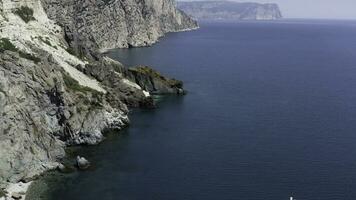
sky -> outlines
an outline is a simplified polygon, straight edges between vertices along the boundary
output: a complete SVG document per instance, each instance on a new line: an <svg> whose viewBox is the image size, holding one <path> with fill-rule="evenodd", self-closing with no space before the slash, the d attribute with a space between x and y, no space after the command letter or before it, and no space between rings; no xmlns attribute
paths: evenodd
<svg viewBox="0 0 356 200"><path fill-rule="evenodd" d="M279 5L282 12L285 18L315 18L338 19L356 19L356 0L234 0L240 2L249 2L272 3L276 3ZM180 1L190 1L188 0L177 0ZM192 1L198 1L196 0L189 0Z"/></svg>

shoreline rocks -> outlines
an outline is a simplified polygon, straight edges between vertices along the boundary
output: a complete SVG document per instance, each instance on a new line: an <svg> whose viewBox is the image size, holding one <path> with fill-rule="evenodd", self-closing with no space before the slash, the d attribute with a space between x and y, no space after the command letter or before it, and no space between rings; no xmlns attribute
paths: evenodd
<svg viewBox="0 0 356 200"><path fill-rule="evenodd" d="M62 164L59 164L57 168L58 170L59 171L63 173L68 169Z"/></svg>
<svg viewBox="0 0 356 200"><path fill-rule="evenodd" d="M90 163L87 159L83 157L77 156L76 161L76 167L77 165L78 169L83 170L85 170L89 168L90 167Z"/></svg>
<svg viewBox="0 0 356 200"><path fill-rule="evenodd" d="M183 82L175 79L168 78L162 75L157 71L149 67L145 66L140 66L136 67L130 68L126 71L126 75L129 79L137 84L145 90L150 92L150 94L155 95L161 95L170 94L183 95L186 93L183 88Z"/></svg>

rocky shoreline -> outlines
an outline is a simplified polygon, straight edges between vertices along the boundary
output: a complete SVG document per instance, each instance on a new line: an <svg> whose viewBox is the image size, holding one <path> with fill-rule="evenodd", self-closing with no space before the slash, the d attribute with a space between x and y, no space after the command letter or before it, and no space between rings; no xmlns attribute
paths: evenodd
<svg viewBox="0 0 356 200"><path fill-rule="evenodd" d="M103 133L107 130L121 130L129 124L128 112L130 107L153 108L155 104L151 94L184 94L183 82L168 78L147 67L127 68L120 63L109 58L100 53L100 49L146 46L154 43L167 32L183 31L198 28L197 23L182 12L176 9L174 0L162 0L158 1L142 0L140 2L132 0L125 1L119 0L108 1L68 0L63 1L53 0L32 0L22 1L0 0L0 108L0 176L0 199L4 197L6 191L7 199L16 198L23 199L30 182L41 176L44 172L56 169L61 166L60 160L66 155L65 147L76 145L96 145L105 139Z"/></svg>

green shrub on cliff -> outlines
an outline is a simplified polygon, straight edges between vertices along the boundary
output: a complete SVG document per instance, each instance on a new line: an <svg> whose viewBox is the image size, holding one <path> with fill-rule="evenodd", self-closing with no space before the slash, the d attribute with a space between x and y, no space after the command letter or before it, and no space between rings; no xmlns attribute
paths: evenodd
<svg viewBox="0 0 356 200"><path fill-rule="evenodd" d="M80 92L80 95L78 95L82 101L82 103L78 104L77 107L79 113L83 112L85 110L92 110L104 108L101 102L103 101L103 93L102 93L91 88L80 85L78 81L72 78L69 74L65 73L63 73L63 79L65 84L67 88L68 89L74 92ZM85 94L92 94L90 95L83 95Z"/></svg>
<svg viewBox="0 0 356 200"><path fill-rule="evenodd" d="M28 60L32 60L33 62L37 64L38 63L42 60L41 59L31 54L23 52L24 51L19 51L19 53L20 57L24 58Z"/></svg>
<svg viewBox="0 0 356 200"><path fill-rule="evenodd" d="M76 48L68 47L66 50L68 53L72 55L77 57L82 60L86 60L87 59L86 57L86 53L82 51L78 50L74 49Z"/></svg>
<svg viewBox="0 0 356 200"><path fill-rule="evenodd" d="M40 62L41 60L41 59L31 54L24 52L20 50L14 45L11 42L8 38L1 38L0 41L0 52L1 52L7 51L18 52L20 57L30 60L34 61L36 64Z"/></svg>
<svg viewBox="0 0 356 200"><path fill-rule="evenodd" d="M67 73L63 73L63 79L65 84L67 88L73 91L76 91L84 93L90 92L91 93L95 96L101 95L101 93L91 88L80 85L78 81L73 78L68 74Z"/></svg>
<svg viewBox="0 0 356 200"><path fill-rule="evenodd" d="M21 6L21 7L15 10L14 13L18 15L24 22L28 23L30 21L35 20L34 15L33 17L34 12L33 9L30 8L26 6Z"/></svg>
<svg viewBox="0 0 356 200"><path fill-rule="evenodd" d="M0 189L0 198L7 196L6 195L5 191L2 190L4 189Z"/></svg>
<svg viewBox="0 0 356 200"><path fill-rule="evenodd" d="M76 52L75 52L74 48L69 47L65 50L70 54L76 56Z"/></svg>
<svg viewBox="0 0 356 200"><path fill-rule="evenodd" d="M18 51L17 47L11 43L11 41L7 38L1 38L0 41L0 51L3 52L6 50L16 52Z"/></svg>
<svg viewBox="0 0 356 200"><path fill-rule="evenodd" d="M51 47L56 48L54 49L59 49L55 46L51 44L53 43L51 43L49 38L48 37L44 38L40 36L39 37L38 36L39 40Z"/></svg>
<svg viewBox="0 0 356 200"><path fill-rule="evenodd" d="M154 79L156 79L160 80L166 84L171 86L172 87L179 87L179 88L183 87L183 82L175 79L171 79L167 78L162 75L157 71L149 67L145 66L140 66L138 67L130 68L129 71L136 73L145 75Z"/></svg>
<svg viewBox="0 0 356 200"><path fill-rule="evenodd" d="M65 73L63 73L63 79L65 84L68 89L75 91L85 92L90 89L87 89L89 88L83 87L81 86L78 81L73 78L69 75Z"/></svg>

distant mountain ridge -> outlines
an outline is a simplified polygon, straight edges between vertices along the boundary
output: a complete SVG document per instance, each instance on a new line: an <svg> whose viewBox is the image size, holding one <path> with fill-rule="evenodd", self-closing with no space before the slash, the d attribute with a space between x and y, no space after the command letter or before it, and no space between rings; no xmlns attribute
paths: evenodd
<svg viewBox="0 0 356 200"><path fill-rule="evenodd" d="M282 14L277 4L271 3L262 4L260 3L243 3L231 1L197 1L193 2L183 1L177 3L178 8L182 10L194 18L202 20L202 19L217 20L223 19L236 20L274 20L282 18Z"/></svg>

